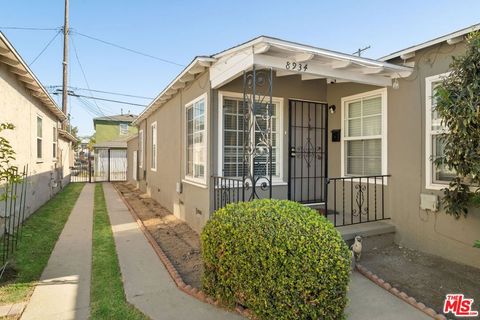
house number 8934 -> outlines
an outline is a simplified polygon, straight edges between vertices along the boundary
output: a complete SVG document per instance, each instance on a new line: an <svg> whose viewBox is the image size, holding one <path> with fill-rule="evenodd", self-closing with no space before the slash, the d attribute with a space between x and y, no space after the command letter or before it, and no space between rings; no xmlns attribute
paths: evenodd
<svg viewBox="0 0 480 320"><path fill-rule="evenodd" d="M308 67L308 64L297 63L297 62L286 61L285 68L288 70L305 71L307 71Z"/></svg>

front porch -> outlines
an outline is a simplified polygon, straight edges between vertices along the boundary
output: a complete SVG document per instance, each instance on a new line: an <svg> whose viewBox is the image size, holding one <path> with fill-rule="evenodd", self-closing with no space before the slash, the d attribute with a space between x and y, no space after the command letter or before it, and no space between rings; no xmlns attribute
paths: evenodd
<svg viewBox="0 0 480 320"><path fill-rule="evenodd" d="M218 97L218 106L214 106L214 118L218 119L214 134L218 139L212 155L214 160L212 180L212 194L211 207L214 211L232 202L247 201L259 198L287 199L299 202L318 210L338 227L390 219L388 209L388 186L386 124L387 89L396 79L410 74L411 69L344 54L307 47L272 39L259 38L255 44L250 43L243 51L237 47L234 51L221 53L210 67L210 76L214 98Z"/></svg>

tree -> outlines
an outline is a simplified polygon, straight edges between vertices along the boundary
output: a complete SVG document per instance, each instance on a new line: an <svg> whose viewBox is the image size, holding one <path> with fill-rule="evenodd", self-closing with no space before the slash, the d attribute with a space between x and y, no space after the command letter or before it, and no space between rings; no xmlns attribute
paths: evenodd
<svg viewBox="0 0 480 320"><path fill-rule="evenodd" d="M11 184L20 182L21 177L18 173L18 167L10 163L15 160L15 152L9 141L5 138L0 136L0 186ZM14 125L9 123L0 123L0 133L5 130L14 130ZM0 194L0 201L6 200L8 196L8 189L5 189L5 192Z"/></svg>
<svg viewBox="0 0 480 320"><path fill-rule="evenodd" d="M446 212L458 219L462 216L467 216L469 208L480 206L480 33L474 32L467 37L467 48L465 56L454 57L451 66L451 72L436 89L435 98L437 103L435 110L442 120L442 124L448 129L441 136L441 140L444 145L444 155L434 160L437 164L443 164L456 171L456 176L444 190L444 197L442 201L445 206ZM475 242L474 246L480 248L480 240Z"/></svg>

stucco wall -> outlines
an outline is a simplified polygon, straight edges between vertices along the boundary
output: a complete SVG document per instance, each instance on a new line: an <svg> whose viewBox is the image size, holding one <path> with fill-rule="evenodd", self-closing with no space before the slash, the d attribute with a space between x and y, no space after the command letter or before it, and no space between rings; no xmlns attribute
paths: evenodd
<svg viewBox="0 0 480 320"><path fill-rule="evenodd" d="M194 184L184 180L185 170L185 127L185 105L206 92L207 96L206 106L207 110L207 129L211 124L211 118L209 76L208 71L196 77L193 82L183 89L164 105L158 109L150 116L139 124L138 129L144 131L144 168L140 169L143 173L139 184L142 190L148 193L163 206L188 223L194 229L199 232L210 216L210 206L208 188L210 181L209 158L207 155L207 164L206 173L207 181L205 185ZM151 170L151 124L157 121L157 171ZM211 150L211 130L207 130L207 142L208 150ZM176 188L178 182L182 184L182 193L177 193Z"/></svg>
<svg viewBox="0 0 480 320"><path fill-rule="evenodd" d="M452 47L445 43L417 52L412 61L415 61L415 71L410 77L399 81L399 89L387 88L388 122L387 138L388 144L387 163L387 171L391 176L386 187L385 211L391 218L397 229L395 241L404 246L444 257L459 262L479 267L480 251L472 247L474 240L480 239L480 210L476 209L472 210L467 218L456 220L441 210L435 213L420 209L420 193L435 194L442 198L442 191L426 190L425 143L425 118L426 114L425 77L441 74L448 71L452 55L462 54L464 50L463 43ZM327 95L328 103L337 105L336 113L329 116L329 130L341 128L341 98L359 93L378 89L378 87L347 83L338 83L327 85ZM340 176L341 156L341 142L332 142L330 135L329 142L329 177ZM333 201L331 192L328 201ZM393 61L400 64L404 61Z"/></svg>
<svg viewBox="0 0 480 320"><path fill-rule="evenodd" d="M53 159L53 128L58 126L57 118L47 109L42 105L40 101L32 96L8 69L6 65L0 63L0 109L2 113L1 122L13 123L16 127L14 131L7 130L2 132L2 136L9 140L16 153L16 161L13 163L21 168L25 165L29 165L29 176L27 192L26 212L27 216L32 213L48 200L63 186L68 182L68 167L64 167L64 159ZM37 115L43 118L43 159L37 159L36 143L37 133ZM66 149L66 146L59 137L57 147Z"/></svg>
<svg viewBox="0 0 480 320"><path fill-rule="evenodd" d="M443 43L436 46L419 51L412 60L416 63L415 71L412 76L399 82L400 86L398 90L388 89L389 113L389 171L392 175L390 190L390 204L389 209L392 213L393 220L397 227L396 240L402 245L446 257L453 260L478 267L480 263L480 250L472 248L474 240L480 239L480 210L476 209L471 210L467 218L454 219L442 210L437 213L420 210L420 193L443 195L441 191L426 190L425 124L426 108L425 77L441 74L448 71L452 56L464 54L464 43L453 46Z"/></svg>

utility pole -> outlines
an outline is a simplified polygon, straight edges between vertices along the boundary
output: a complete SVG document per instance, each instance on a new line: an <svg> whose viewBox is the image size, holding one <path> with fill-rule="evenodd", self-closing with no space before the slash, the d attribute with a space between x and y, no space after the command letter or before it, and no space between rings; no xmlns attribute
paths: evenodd
<svg viewBox="0 0 480 320"><path fill-rule="evenodd" d="M63 51L63 76L62 99L62 110L65 115L67 115L68 89L68 46L69 24L69 0L65 0L64 24L63 29L64 36ZM63 129L67 129L66 127L66 123L63 123Z"/></svg>

